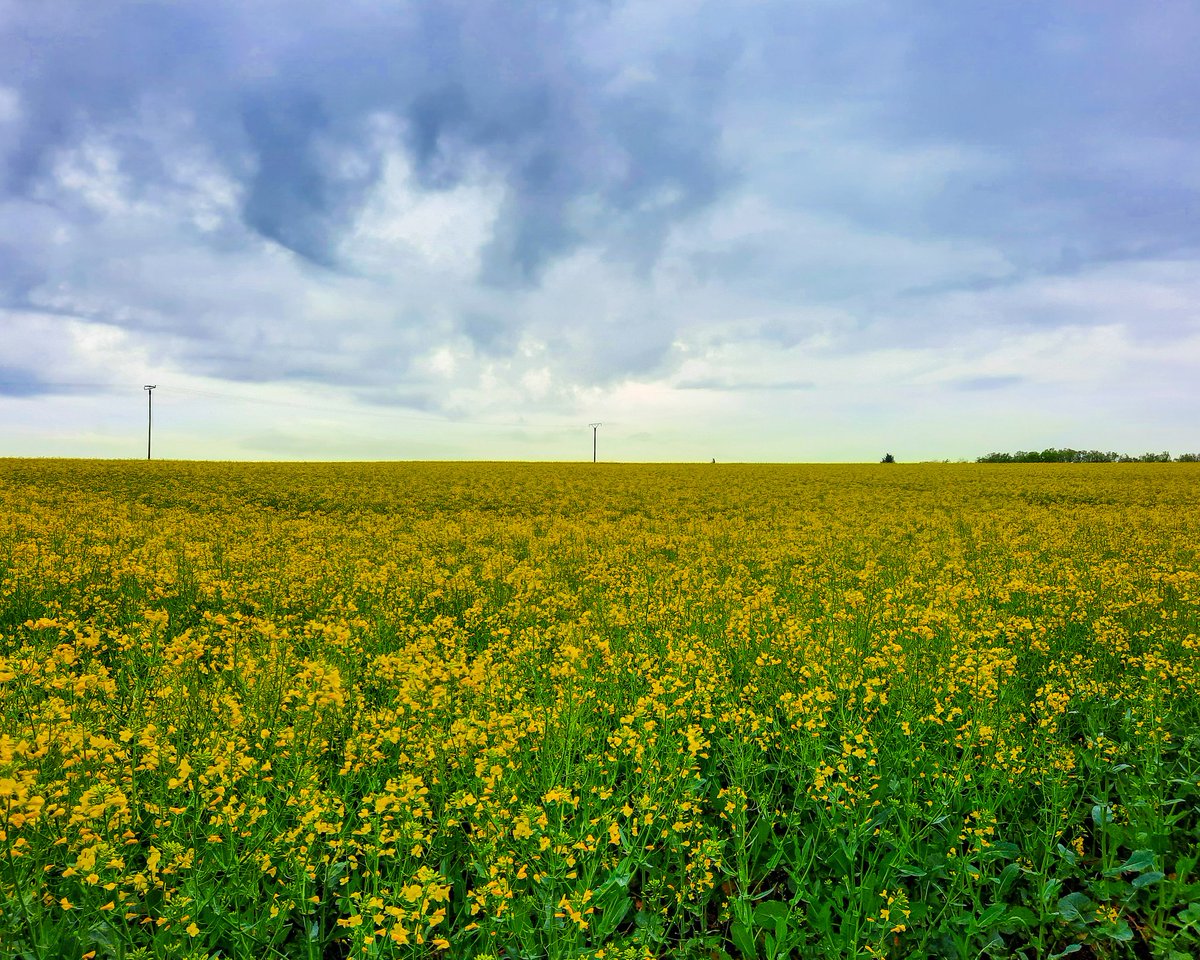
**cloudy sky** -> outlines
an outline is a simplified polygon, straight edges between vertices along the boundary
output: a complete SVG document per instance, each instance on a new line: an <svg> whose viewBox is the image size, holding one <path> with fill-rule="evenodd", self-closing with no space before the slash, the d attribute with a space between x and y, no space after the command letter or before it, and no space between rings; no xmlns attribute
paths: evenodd
<svg viewBox="0 0 1200 960"><path fill-rule="evenodd" d="M1068 446L1125 450L1200 450L1200 8L1193 1L728 0L394 0L0 0L0 455L145 456L146 384L153 383L156 456L237 459L588 459L596 420L601 458L627 460L786 460L969 459L992 450Z"/></svg>

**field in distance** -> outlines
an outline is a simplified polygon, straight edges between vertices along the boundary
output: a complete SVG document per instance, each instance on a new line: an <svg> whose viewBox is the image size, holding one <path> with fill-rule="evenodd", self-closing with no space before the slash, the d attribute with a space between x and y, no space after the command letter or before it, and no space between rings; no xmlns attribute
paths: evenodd
<svg viewBox="0 0 1200 960"><path fill-rule="evenodd" d="M0 460L0 941L5 956L37 958L692 958L1191 958L1200 951L1200 465L1183 464L757 466L560 464L232 464Z"/></svg>

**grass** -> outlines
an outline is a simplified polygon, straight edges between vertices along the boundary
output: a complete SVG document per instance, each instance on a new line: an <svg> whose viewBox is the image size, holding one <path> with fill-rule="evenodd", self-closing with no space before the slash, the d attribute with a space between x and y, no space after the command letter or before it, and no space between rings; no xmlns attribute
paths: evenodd
<svg viewBox="0 0 1200 960"><path fill-rule="evenodd" d="M1193 504L1200 469L1189 464L984 466L269 465L0 461L0 942L5 956L37 958L251 957L738 958L1194 957L1200 950L1200 517Z"/></svg>

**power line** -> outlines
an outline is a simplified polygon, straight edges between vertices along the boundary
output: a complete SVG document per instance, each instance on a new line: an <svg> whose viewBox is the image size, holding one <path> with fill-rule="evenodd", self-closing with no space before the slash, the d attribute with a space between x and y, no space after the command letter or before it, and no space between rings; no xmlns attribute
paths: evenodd
<svg viewBox="0 0 1200 960"><path fill-rule="evenodd" d="M180 398L193 397L316 412L331 415L379 417L386 420L433 424L442 426L463 425L490 427L507 427L517 429L570 431L578 428L572 423L489 420L446 416L408 414L370 406L340 407L287 399L255 396L249 394L167 384L169 393L164 402L175 408ZM61 391L65 393L80 390L96 390L108 393L121 393L127 388L108 382L82 381L33 382L8 378L0 380L0 386L17 386L33 390L38 396ZM148 411L147 458L151 456L152 404L151 391L160 385L142 385L147 394ZM596 462L596 442L595 431L601 423L590 424L593 428L593 461ZM7 397L21 400L21 396L0 394L0 400Z"/></svg>
<svg viewBox="0 0 1200 960"><path fill-rule="evenodd" d="M525 421L504 421L444 416L423 416L378 409L372 406L353 408L334 408L327 404L316 404L291 400L257 397L229 392L180 387L172 387L173 393L256 404L308 410L324 413L341 413L354 416L374 416L397 420L444 425L460 424L496 427L551 429L576 429L576 424L563 422L537 423Z"/></svg>

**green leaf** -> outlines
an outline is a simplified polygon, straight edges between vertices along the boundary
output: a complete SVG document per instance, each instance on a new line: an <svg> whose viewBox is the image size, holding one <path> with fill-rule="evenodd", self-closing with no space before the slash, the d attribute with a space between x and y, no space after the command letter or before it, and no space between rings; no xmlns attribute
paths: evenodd
<svg viewBox="0 0 1200 960"><path fill-rule="evenodd" d="M1003 859L1008 860L1016 860L1020 855L1020 849L1017 844L1007 841L1000 841L994 843L982 852L981 858L985 860Z"/></svg>
<svg viewBox="0 0 1200 960"><path fill-rule="evenodd" d="M998 888L998 897L1004 897L1014 884L1023 871L1019 863L1008 863L995 881Z"/></svg>
<svg viewBox="0 0 1200 960"><path fill-rule="evenodd" d="M1074 892L1058 900L1058 913L1065 919L1072 922L1078 921L1085 922L1091 919L1088 915L1095 907L1095 903L1085 894L1081 892Z"/></svg>
<svg viewBox="0 0 1200 960"><path fill-rule="evenodd" d="M1133 940L1134 936L1133 932L1128 923L1124 919L1120 919L1113 929L1105 932L1105 936L1112 940L1120 942L1129 942Z"/></svg>
<svg viewBox="0 0 1200 960"><path fill-rule="evenodd" d="M1009 933L1032 929L1038 925L1037 915L1027 907L1019 906L1009 909L999 927L1002 932Z"/></svg>
<svg viewBox="0 0 1200 960"><path fill-rule="evenodd" d="M1195 924L1200 923L1200 902L1191 902L1178 916L1179 921L1186 926L1190 926Z"/></svg>
<svg viewBox="0 0 1200 960"><path fill-rule="evenodd" d="M1110 868L1104 871L1104 875L1111 877L1126 872L1138 872L1146 870L1154 866L1155 860L1155 855L1153 851L1148 849L1140 849L1134 851L1132 855L1123 863L1118 866Z"/></svg>
<svg viewBox="0 0 1200 960"><path fill-rule="evenodd" d="M1061 958L1077 953L1082 950L1082 944L1074 943L1069 945L1061 951L1050 956L1047 960L1061 960Z"/></svg>
<svg viewBox="0 0 1200 960"><path fill-rule="evenodd" d="M93 925L88 932L89 945L93 944L105 947L110 951L114 951L111 925L106 923L99 923Z"/></svg>
<svg viewBox="0 0 1200 960"><path fill-rule="evenodd" d="M781 844L775 844L773 852L763 869L765 873L769 874L778 866L787 851L785 847Z"/></svg>
<svg viewBox="0 0 1200 960"><path fill-rule="evenodd" d="M597 924L597 929L603 937L614 932L628 914L633 905L633 900L626 896L614 902L607 902L600 908L600 914Z"/></svg>
<svg viewBox="0 0 1200 960"><path fill-rule="evenodd" d="M1161 871L1152 871L1138 875L1130 884L1134 889L1138 889L1158 883L1165 878L1165 874Z"/></svg>
<svg viewBox="0 0 1200 960"><path fill-rule="evenodd" d="M978 925L980 929L986 930L1005 916L1007 909L1006 905L1002 903L996 903L988 907L978 918Z"/></svg>
<svg viewBox="0 0 1200 960"><path fill-rule="evenodd" d="M746 960L753 960L757 955L755 939L748 928L740 922L734 921L730 927L730 935L734 944Z"/></svg>
<svg viewBox="0 0 1200 960"><path fill-rule="evenodd" d="M753 912L753 921L755 926L762 928L769 928L773 929L780 920L786 922L790 914L789 905L780 901L765 901L756 905Z"/></svg>

